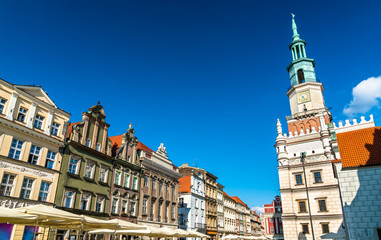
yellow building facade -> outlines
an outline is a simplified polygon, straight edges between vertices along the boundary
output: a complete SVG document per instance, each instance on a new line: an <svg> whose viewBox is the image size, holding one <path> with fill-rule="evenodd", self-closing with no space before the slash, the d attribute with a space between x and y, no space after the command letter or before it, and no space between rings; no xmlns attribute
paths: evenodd
<svg viewBox="0 0 381 240"><path fill-rule="evenodd" d="M41 87L37 86L33 86L15 85L0 79L0 198L0 206L11 208L21 207L38 204L42 204L53 205L56 193L57 185L59 179L62 157L62 147L63 149L70 114L58 108ZM0 224L0 231L10 232L10 239L22 239L24 234L24 226L12 226Z"/></svg>

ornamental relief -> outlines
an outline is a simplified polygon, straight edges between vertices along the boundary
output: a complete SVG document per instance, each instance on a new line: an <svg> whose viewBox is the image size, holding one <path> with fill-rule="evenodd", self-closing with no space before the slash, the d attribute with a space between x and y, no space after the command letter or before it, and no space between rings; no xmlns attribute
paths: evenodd
<svg viewBox="0 0 381 240"><path fill-rule="evenodd" d="M308 157L308 155L305 159L305 163L310 163L323 161L327 160L327 157L325 155L321 155L319 156L314 156ZM301 164L301 160L300 158L296 158L294 159L290 159L289 162L290 165L296 165Z"/></svg>
<svg viewBox="0 0 381 240"><path fill-rule="evenodd" d="M4 199L0 199L0 206L2 207L11 208L15 208L26 207L28 206L37 205L29 202L27 202L18 200Z"/></svg>
<svg viewBox="0 0 381 240"><path fill-rule="evenodd" d="M43 171L30 168L18 165L15 164L2 161L0 161L0 168L4 169L21 173L35 176L37 177L49 179L53 181L54 179L54 174L52 173L45 172Z"/></svg>

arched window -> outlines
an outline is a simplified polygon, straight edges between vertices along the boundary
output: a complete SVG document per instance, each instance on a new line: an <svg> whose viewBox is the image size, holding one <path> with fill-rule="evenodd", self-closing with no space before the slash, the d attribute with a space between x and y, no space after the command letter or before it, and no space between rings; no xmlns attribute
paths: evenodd
<svg viewBox="0 0 381 240"><path fill-rule="evenodd" d="M300 69L297 71L298 81L299 84L304 82L305 81L304 74L303 70L301 69Z"/></svg>

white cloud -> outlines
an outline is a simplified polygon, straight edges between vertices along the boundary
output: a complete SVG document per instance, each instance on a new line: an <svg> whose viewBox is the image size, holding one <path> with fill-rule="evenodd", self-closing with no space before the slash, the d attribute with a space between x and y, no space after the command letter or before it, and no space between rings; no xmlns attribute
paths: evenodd
<svg viewBox="0 0 381 240"><path fill-rule="evenodd" d="M343 113L351 117L357 114L363 114L367 112L374 107L380 106L381 94L381 76L376 77L371 77L367 79L360 82L357 86L353 88L352 92L353 98L351 102L344 108Z"/></svg>
<svg viewBox="0 0 381 240"><path fill-rule="evenodd" d="M251 210L256 211L258 213L263 213L263 207L257 206L253 207L252 206Z"/></svg>

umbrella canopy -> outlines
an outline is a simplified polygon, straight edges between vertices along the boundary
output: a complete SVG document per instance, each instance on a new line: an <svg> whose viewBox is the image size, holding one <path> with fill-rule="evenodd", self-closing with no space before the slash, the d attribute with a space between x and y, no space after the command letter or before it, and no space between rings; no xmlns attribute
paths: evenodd
<svg viewBox="0 0 381 240"><path fill-rule="evenodd" d="M115 225L118 230L140 230L147 229L147 226L143 225L140 225L133 223L118 219L113 219L106 222L108 222Z"/></svg>
<svg viewBox="0 0 381 240"><path fill-rule="evenodd" d="M166 228L161 228L153 227L145 225L137 225L143 229L129 230L118 230L104 229L100 229L88 232L91 234L97 234L95 233L102 234L107 234L128 235L144 236L157 237L172 237L176 234L175 233L172 229ZM113 219L116 220L118 219Z"/></svg>
<svg viewBox="0 0 381 240"><path fill-rule="evenodd" d="M321 239L346 239L346 234L344 233L335 233L331 232L320 236Z"/></svg>
<svg viewBox="0 0 381 240"><path fill-rule="evenodd" d="M236 239L240 237L241 236L235 235L230 234L221 238L224 239Z"/></svg>
<svg viewBox="0 0 381 240"><path fill-rule="evenodd" d="M175 236L176 237L192 237L192 233L189 232L182 229L173 229L173 230L175 233L174 237Z"/></svg>
<svg viewBox="0 0 381 240"><path fill-rule="evenodd" d="M59 223L62 223L66 221L73 223L77 221L77 222L81 222L83 218L81 216L58 209L48 206L40 204L39 205L29 206L30 207L17 208L17 210L21 211L21 212L38 216L38 221L45 221L47 225L49 220L50 221L62 221Z"/></svg>
<svg viewBox="0 0 381 240"><path fill-rule="evenodd" d="M38 217L37 215L27 214L19 211L15 209L6 208L4 207L0 207L0 223L20 224L31 224L35 222Z"/></svg>
<svg viewBox="0 0 381 240"><path fill-rule="evenodd" d="M189 237L193 237L206 238L210 238L210 236L205 234L200 233L196 231L190 231L188 232L192 235Z"/></svg>
<svg viewBox="0 0 381 240"><path fill-rule="evenodd" d="M248 240L255 239L259 239L257 237L253 236L243 236L240 238L245 239L250 239Z"/></svg>

